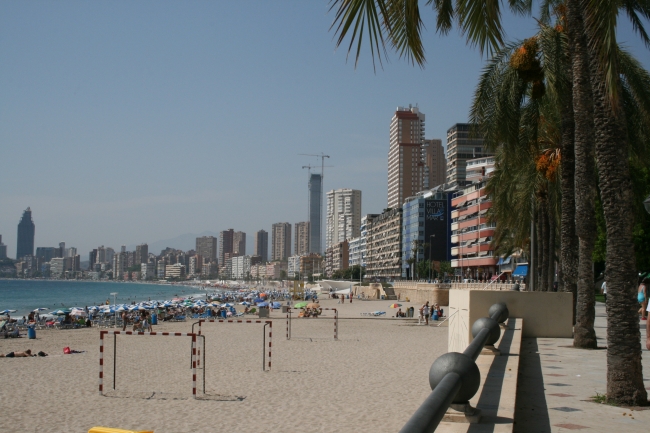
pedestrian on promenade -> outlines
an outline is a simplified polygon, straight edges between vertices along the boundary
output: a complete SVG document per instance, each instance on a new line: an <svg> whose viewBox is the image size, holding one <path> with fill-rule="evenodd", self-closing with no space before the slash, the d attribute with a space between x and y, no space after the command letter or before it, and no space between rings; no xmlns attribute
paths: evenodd
<svg viewBox="0 0 650 433"><path fill-rule="evenodd" d="M430 310L429 305L429 301L426 301L422 308L422 313L424 317L425 321L425 325L428 326L429 318L429 314Z"/></svg>
<svg viewBox="0 0 650 433"><path fill-rule="evenodd" d="M604 302L606 303L607 295L606 285L606 281L604 280L601 286L601 294L602 294L604 298Z"/></svg>
<svg viewBox="0 0 650 433"><path fill-rule="evenodd" d="M641 282L638 288L638 302L641 303L641 307L640 311L641 315L641 320L647 320L647 309L648 305L647 288L646 284L649 280L645 277Z"/></svg>

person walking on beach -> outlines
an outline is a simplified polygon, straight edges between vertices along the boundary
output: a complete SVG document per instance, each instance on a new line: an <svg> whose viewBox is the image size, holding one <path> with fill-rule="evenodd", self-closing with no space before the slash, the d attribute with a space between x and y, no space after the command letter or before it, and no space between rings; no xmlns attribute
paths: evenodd
<svg viewBox="0 0 650 433"><path fill-rule="evenodd" d="M124 312L123 310L121 316L123 323L123 327L122 331L126 331L127 324L128 320L128 316L125 309Z"/></svg>

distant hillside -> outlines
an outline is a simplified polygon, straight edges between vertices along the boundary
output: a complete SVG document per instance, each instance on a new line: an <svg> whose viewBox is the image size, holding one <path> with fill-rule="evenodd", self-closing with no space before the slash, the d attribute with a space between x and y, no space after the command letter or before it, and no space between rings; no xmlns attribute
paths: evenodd
<svg viewBox="0 0 650 433"><path fill-rule="evenodd" d="M195 249L197 237L206 236L213 236L218 237L218 233L209 231L205 231L198 234L190 233L183 234L172 238L148 243L148 251L157 255L163 250L168 247L179 249L185 251ZM127 250L131 251L135 250L136 246L135 244L127 246Z"/></svg>

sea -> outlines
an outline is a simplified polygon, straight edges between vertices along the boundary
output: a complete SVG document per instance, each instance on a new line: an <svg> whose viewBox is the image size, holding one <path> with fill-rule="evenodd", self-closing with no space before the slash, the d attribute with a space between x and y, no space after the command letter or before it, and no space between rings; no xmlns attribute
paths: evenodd
<svg viewBox="0 0 650 433"><path fill-rule="evenodd" d="M0 311L7 309L17 311L11 316L25 316L36 308L46 308L50 310L61 308L81 307L99 305L109 303L114 304L114 297L110 294L115 292L115 304L126 304L151 300L168 300L178 297L185 298L191 296L198 298L206 296L206 292L195 287L167 284L160 284L113 282L101 282L81 280L32 280L0 279Z"/></svg>

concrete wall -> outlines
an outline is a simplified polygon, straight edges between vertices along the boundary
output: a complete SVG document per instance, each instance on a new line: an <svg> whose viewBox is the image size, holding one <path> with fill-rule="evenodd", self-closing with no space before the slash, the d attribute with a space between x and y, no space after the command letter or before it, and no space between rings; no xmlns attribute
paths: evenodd
<svg viewBox="0 0 650 433"><path fill-rule="evenodd" d="M471 340L471 326L478 318L487 317L489 307L495 303L505 302L508 307L511 317L524 319L526 324L523 330L523 337L546 338L573 338L572 294L563 292L527 292L505 291L475 290L450 290L448 351L462 352Z"/></svg>
<svg viewBox="0 0 650 433"><path fill-rule="evenodd" d="M381 296L386 294L381 284L379 283L370 283L369 286L360 286L358 285L354 286L352 290L353 296L364 294L365 299L381 299Z"/></svg>
<svg viewBox="0 0 650 433"><path fill-rule="evenodd" d="M424 304L427 300L431 304L436 303L442 306L446 306L449 305L449 291L450 285L441 283L437 284L433 283L401 283L393 284L395 295L397 295L399 300L406 301L407 297L410 302L414 302L418 304Z"/></svg>

